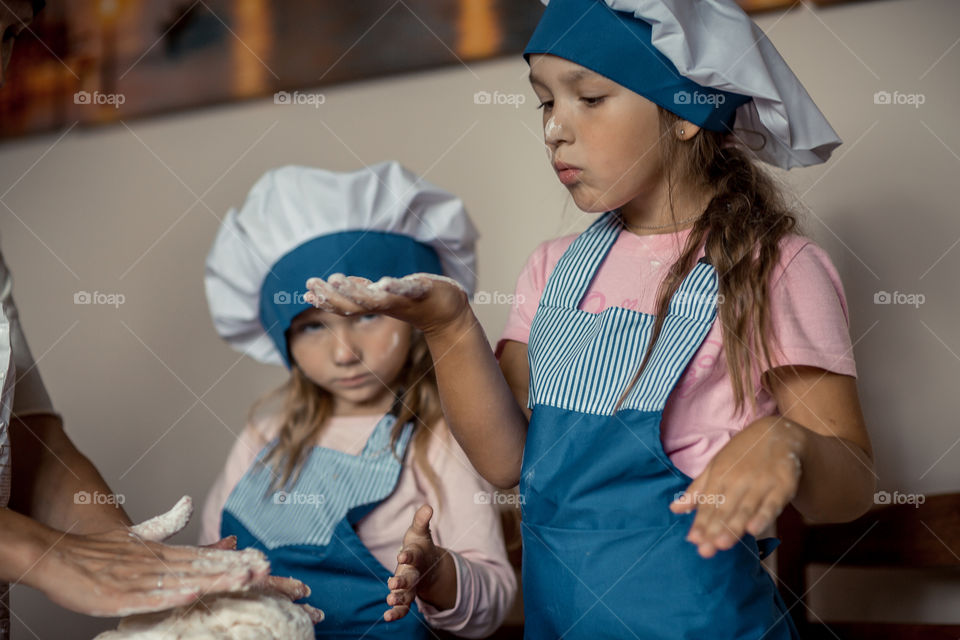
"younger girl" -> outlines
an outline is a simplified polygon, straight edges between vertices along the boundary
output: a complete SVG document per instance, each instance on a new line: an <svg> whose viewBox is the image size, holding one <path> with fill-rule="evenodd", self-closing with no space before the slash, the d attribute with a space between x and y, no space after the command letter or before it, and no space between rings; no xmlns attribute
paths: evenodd
<svg viewBox="0 0 960 640"><path fill-rule="evenodd" d="M781 201L774 181L756 165L756 158L783 168L824 162L840 141L770 42L732 0L552 0L526 50L532 86L542 104L545 141L555 170L579 208L598 217L585 232L541 245L524 268L514 310L496 363L462 293L445 283L415 278L427 291L400 296L410 282L387 286L399 295L377 298L362 279L310 280L318 307L341 312L376 311L421 325L436 357L440 393L451 429L479 471L500 488L519 483L523 502L523 573L526 637L779 640L798 637L791 617L760 561L772 545L757 539L788 503L819 522L853 519L870 507L874 484L870 446L857 398L845 300L836 272L824 251L795 232L796 219Z"/></svg>
<svg viewBox="0 0 960 640"><path fill-rule="evenodd" d="M493 488L478 475L444 426L430 355L421 332L394 318L368 313L342 317L312 308L299 292L308 273L357 273L372 279L422 272L448 275L469 291L474 285L474 229L459 199L422 181L395 163L385 163L348 174L292 166L268 172L254 187L241 210L228 213L207 261L206 287L215 327L231 345L261 361L286 364L290 380L273 395L280 407L268 413L254 409L210 495L204 511L203 539L237 535L239 548L251 546L265 551L276 574L296 576L313 589L307 601L325 612L325 620L316 627L316 637L431 638L430 626L467 637L483 637L499 626L515 595L516 580L506 557L499 516L488 497Z"/></svg>

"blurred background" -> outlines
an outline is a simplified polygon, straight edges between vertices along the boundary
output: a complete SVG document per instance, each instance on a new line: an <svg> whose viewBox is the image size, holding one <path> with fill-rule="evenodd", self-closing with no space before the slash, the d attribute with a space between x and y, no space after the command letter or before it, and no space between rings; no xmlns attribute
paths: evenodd
<svg viewBox="0 0 960 640"><path fill-rule="evenodd" d="M243 425L250 401L284 381L284 371L242 358L219 340L208 317L202 282L204 258L226 209L240 204L256 179L269 168L294 163L347 171L392 158L463 198L479 229L479 289L488 295L475 307L492 343L503 328L517 275L531 250L545 239L582 230L592 218L576 208L544 159L540 115L519 53L543 8L537 0L364 0L360 2L267 2L254 0L177 2L112 1L73 3L51 1L15 48L6 87L0 90L0 241L15 282L14 295L38 365L71 437L96 464L136 521L166 510L184 493L201 502ZM960 489L960 436L956 382L960 376L960 224L954 192L960 175L960 74L960 5L954 0L878 0L853 2L756 2L754 16L845 141L826 165L775 174L789 191L807 233L831 255L846 288L863 410L873 439L881 489L891 494L933 494ZM825 620L855 617L960 622L960 586L953 574L870 573L840 568L822 571L811 593L812 609ZM116 624L63 611L28 588L12 588L13 638L86 638ZM193 543L198 531L194 522L173 542Z"/></svg>

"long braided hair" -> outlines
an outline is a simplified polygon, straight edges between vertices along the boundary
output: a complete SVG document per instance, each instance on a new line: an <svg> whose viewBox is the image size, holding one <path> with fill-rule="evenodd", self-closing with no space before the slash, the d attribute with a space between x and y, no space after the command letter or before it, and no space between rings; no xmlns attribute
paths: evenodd
<svg viewBox="0 0 960 640"><path fill-rule="evenodd" d="M733 388L737 413L743 413L749 389L750 407L756 411L753 374L759 365L762 370L772 367L774 341L769 334L769 282L771 274L780 257L780 245L783 237L798 230L797 218L786 204L782 192L772 177L740 148L731 144L734 134L701 129L688 141L681 140L674 133L682 118L658 106L660 130L660 154L667 180L671 215L677 221L673 208L675 190L680 186L706 187L714 194L705 211L695 222L679 258L669 269L659 288L652 335L639 369L617 403L618 409L636 384L648 362L662 329L672 296L693 267L700 247L716 270L719 284L718 315L723 331L723 347Z"/></svg>

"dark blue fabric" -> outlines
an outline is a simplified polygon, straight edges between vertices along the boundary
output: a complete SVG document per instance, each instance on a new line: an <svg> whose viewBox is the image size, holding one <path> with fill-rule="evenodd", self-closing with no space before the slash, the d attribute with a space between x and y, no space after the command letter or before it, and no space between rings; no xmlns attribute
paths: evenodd
<svg viewBox="0 0 960 640"><path fill-rule="evenodd" d="M306 280L312 277L326 278L335 273L361 277L376 281L385 276L400 277L420 272L442 274L442 266L435 250L407 235L375 231L357 230L329 234L309 240L286 254L272 266L261 287L260 298L260 321L273 341L288 367L290 366L286 335L293 317L313 306L303 300Z"/></svg>
<svg viewBox="0 0 960 640"><path fill-rule="evenodd" d="M695 514L674 515L667 506L692 481L665 456L660 441L661 412L620 411L614 416L589 415L538 405L534 410L527 437L520 491L523 498L523 573L526 639L642 638L648 640L795 640L799 638L774 584L760 562L770 542L746 535L731 549L704 560L686 538Z"/></svg>
<svg viewBox="0 0 960 640"><path fill-rule="evenodd" d="M737 108L750 101L751 97L702 86L682 76L672 62L652 45L650 24L627 13L611 9L601 0L551 0L524 52L527 62L531 54L550 54L569 60L604 76L691 122L710 130L726 132L732 129Z"/></svg>
<svg viewBox="0 0 960 640"><path fill-rule="evenodd" d="M389 609L386 600L389 591L386 582L394 574L381 564L360 541L351 524L370 511L369 504L356 508L336 526L331 543L324 547L308 546L284 546L272 550L265 547L228 511L222 511L221 537L236 535L238 549L253 547L265 553L270 562L272 575L297 578L310 586L312 594L303 601L325 612L325 620L315 626L315 638L352 639L410 638L426 640L431 634L414 601L407 616L397 621L385 622L382 615Z"/></svg>

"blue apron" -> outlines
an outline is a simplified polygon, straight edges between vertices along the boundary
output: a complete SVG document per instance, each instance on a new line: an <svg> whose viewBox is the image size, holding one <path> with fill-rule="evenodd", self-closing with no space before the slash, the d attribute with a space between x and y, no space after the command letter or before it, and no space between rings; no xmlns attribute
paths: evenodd
<svg viewBox="0 0 960 640"><path fill-rule="evenodd" d="M693 481L671 462L660 443L660 423L666 399L715 321L718 285L715 270L704 257L695 265L671 300L661 334L642 377L615 413L615 404L640 365L656 316L613 306L594 315L577 307L623 226L614 212L607 212L579 236L564 253L549 279L531 326L529 344L531 417L523 457L520 491L523 498L523 574L526 638L640 638L644 640L782 640L799 638L787 610L761 560L777 542L745 535L735 547L704 560L686 538L695 514L674 515L667 506Z"/></svg>
<svg viewBox="0 0 960 640"><path fill-rule="evenodd" d="M387 611L388 580L394 572L381 564L362 543L355 531L356 524L393 492L400 474L403 457L413 429L413 423L405 424L395 450L390 447L391 431L397 418L387 413L378 423L359 456L323 447L313 447L295 484L287 491L269 492L275 471L260 463L268 448L263 451L229 496L222 513L221 536L236 535L238 548L254 547L267 554L273 575L294 577L309 585L313 593L305 602L324 611L325 619L315 627L315 638L429 638L431 634L414 601L407 616L398 621L385 622L382 615Z"/></svg>

